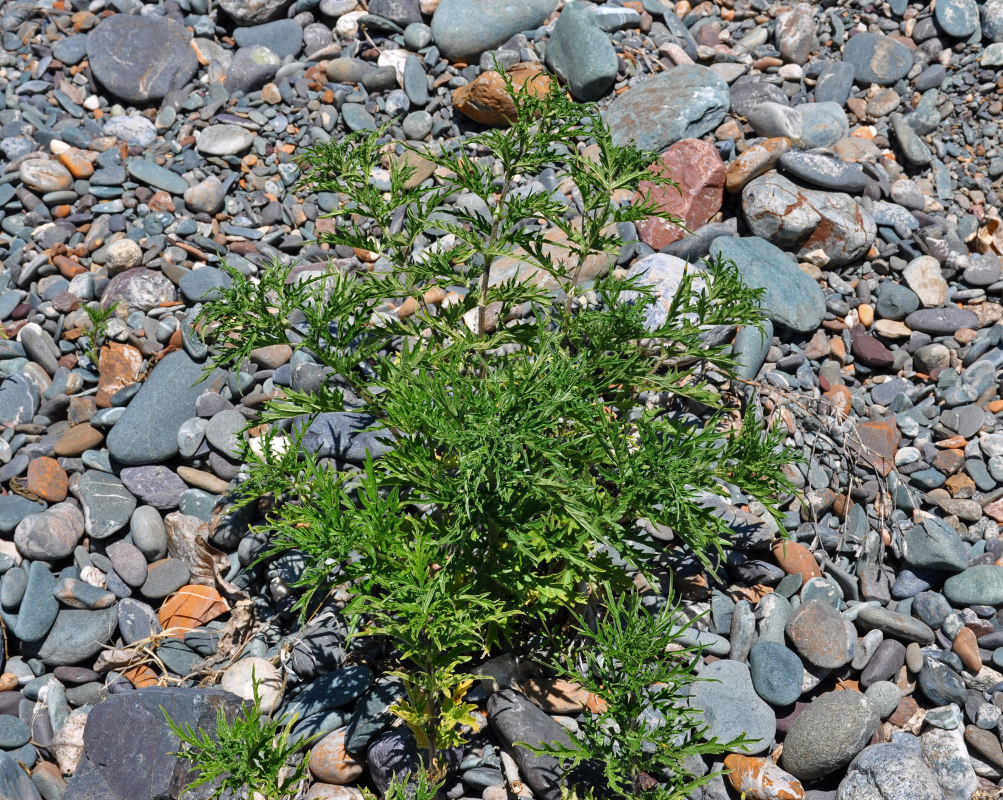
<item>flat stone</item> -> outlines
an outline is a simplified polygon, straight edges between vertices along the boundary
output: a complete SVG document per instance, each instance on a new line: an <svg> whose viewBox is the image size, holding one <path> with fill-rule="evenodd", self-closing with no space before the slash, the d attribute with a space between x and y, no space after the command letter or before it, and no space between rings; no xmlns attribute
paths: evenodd
<svg viewBox="0 0 1003 800"><path fill-rule="evenodd" d="M778 248L758 237L719 237L712 242L710 250L711 257L721 257L735 262L744 283L751 288L765 288L762 304L773 321L799 332L816 331L826 313L824 296L819 285Z"/></svg>
<svg viewBox="0 0 1003 800"><path fill-rule="evenodd" d="M918 310L908 315L905 319L905 323L910 329L936 336L945 335L953 335L959 328L968 328L977 329L979 325L977 316L971 311L954 307L945 308L930 308Z"/></svg>
<svg viewBox="0 0 1003 800"><path fill-rule="evenodd" d="M176 473L165 466L127 467L122 469L120 474L123 485L143 504L151 506L159 510L171 510L177 507L180 496L187 488L186 484Z"/></svg>
<svg viewBox="0 0 1003 800"><path fill-rule="evenodd" d="M640 149L659 152L681 139L701 137L721 124L730 106L730 97L727 84L708 68L696 65L684 65L671 68L639 83L616 97L604 115L616 145L625 145L632 138Z"/></svg>
<svg viewBox="0 0 1003 800"><path fill-rule="evenodd" d="M821 600L809 600L798 609L787 623L786 632L797 652L807 661L817 667L825 669L836 669L847 663L847 639L841 616L830 604Z"/></svg>
<svg viewBox="0 0 1003 800"><path fill-rule="evenodd" d="M172 734L165 721L164 712L179 724L197 729L214 730L218 711L230 719L242 710L243 700L219 689L164 688L155 687L111 695L88 713L83 738L83 754L78 768L69 782L62 800L138 800L142 798L166 798L178 796L173 787L189 782L189 763L173 754L181 749L179 739ZM163 745L153 749L143 758L129 758L122 755L136 752L137 743L158 741ZM204 799L212 791L211 787L204 787L192 796Z"/></svg>
<svg viewBox="0 0 1003 800"><path fill-rule="evenodd" d="M254 134L243 126L228 124L217 124L204 129L200 132L196 141L196 150L206 155L221 156L229 156L238 155L247 151L252 145L254 138Z"/></svg>
<svg viewBox="0 0 1003 800"><path fill-rule="evenodd" d="M855 193L860 192L867 186L867 180L861 168L857 165L844 163L838 159L819 153L800 151L788 151L780 156L779 163L782 168L796 177L824 189L835 191Z"/></svg>
<svg viewBox="0 0 1003 800"><path fill-rule="evenodd" d="M362 695L372 684L374 676L371 670L364 666L352 666L334 670L313 680L285 704L285 711L290 714L295 713L304 718L323 711L345 707Z"/></svg>
<svg viewBox="0 0 1003 800"><path fill-rule="evenodd" d="M175 195L182 195L189 188L187 183L180 175L154 163L141 158L130 158L126 165L129 175L141 182Z"/></svg>
<svg viewBox="0 0 1003 800"><path fill-rule="evenodd" d="M182 88L193 77L198 66L196 55L190 44L192 37L180 22L165 16L149 16L125 14L114 14L100 22L88 36L87 55L92 73L97 80L115 96L129 103L140 104L158 101L174 90Z"/></svg>
<svg viewBox="0 0 1003 800"><path fill-rule="evenodd" d="M41 641L51 630L59 612L59 605L54 596L56 580L44 562L35 561L28 570L28 579L16 622L13 628L13 635L25 645Z"/></svg>
<svg viewBox="0 0 1003 800"><path fill-rule="evenodd" d="M921 644L930 644L934 638L934 633L926 624L916 618L897 613L884 608L866 608L858 614L857 621L866 627L879 629L887 636L891 636L908 641L915 641Z"/></svg>
<svg viewBox="0 0 1003 800"><path fill-rule="evenodd" d="M751 679L758 695L773 706L785 706L794 702L800 697L804 671L802 663L796 654L780 643L761 640L752 646L748 659Z"/></svg>
<svg viewBox="0 0 1003 800"><path fill-rule="evenodd" d="M108 435L107 444L111 456L121 463L128 466L160 463L178 454L178 430L184 421L195 416L195 401L201 393L221 384L222 372L216 371L203 381L203 366L195 362L183 350L169 354L159 362Z"/></svg>
<svg viewBox="0 0 1003 800"><path fill-rule="evenodd" d="M969 560L968 548L955 529L938 518L927 518L921 525L915 526L906 532L904 538L905 544L904 559L907 564L913 567L948 571L954 573L961 572L967 568Z"/></svg>
<svg viewBox="0 0 1003 800"><path fill-rule="evenodd" d="M256 45L266 46L281 58L297 55L303 47L304 33L302 26L295 19L282 19L248 27L239 27L234 30L233 37L238 47L248 47Z"/></svg>
<svg viewBox="0 0 1003 800"><path fill-rule="evenodd" d="M1003 567L992 565L979 565L968 568L959 574L949 577L944 584L943 593L950 602L956 606L986 605L996 607L1003 606Z"/></svg>
<svg viewBox="0 0 1003 800"><path fill-rule="evenodd" d="M753 684L749 667L745 664L734 660L719 660L705 666L698 674L703 679L692 686L689 702L691 707L701 713L703 722L708 726L707 737L716 736L720 742L728 742L744 734L752 740L741 750L747 754L756 754L768 750L776 733L776 715L769 705L760 698Z"/></svg>
<svg viewBox="0 0 1003 800"><path fill-rule="evenodd" d="M63 609L59 611L54 624L45 639L37 650L37 657L50 666L77 664L97 655L111 639L117 627L118 617L117 607L113 606L105 609L91 610Z"/></svg>
<svg viewBox="0 0 1003 800"><path fill-rule="evenodd" d="M518 3L497 3L492 0L442 0L434 13L431 25L433 37L437 47L447 59L475 63L482 52L496 48L517 33L535 28L544 22L556 8L558 0L522 0Z"/></svg>
<svg viewBox="0 0 1003 800"><path fill-rule="evenodd" d="M89 470L82 475L73 489L73 493L81 502L86 533L94 539L104 539L119 531L128 524L137 504L136 499L125 487L121 481L113 475L93 470Z"/></svg>
<svg viewBox="0 0 1003 800"><path fill-rule="evenodd" d="M14 542L18 550L25 558L53 562L70 555L84 534L85 526L84 518L80 511L73 503L59 503L40 513L27 515L17 526L14 535Z"/></svg>
<svg viewBox="0 0 1003 800"><path fill-rule="evenodd" d="M647 199L656 204L660 211L666 212L681 220L688 229L695 230L706 224L721 207L727 171L716 149L709 143L696 139L686 139L672 145L650 169L657 175L670 178L677 185L657 187L647 182L641 182L635 195L635 204ZM656 218L635 223L641 240L657 251L686 236L686 230L671 222Z"/></svg>
<svg viewBox="0 0 1003 800"><path fill-rule="evenodd" d="M859 84L876 84L888 87L907 75L913 63L912 53L906 46L888 36L871 33L858 33L849 39L843 49L843 62L853 65L855 81Z"/></svg>
<svg viewBox="0 0 1003 800"><path fill-rule="evenodd" d="M188 566L180 559L169 557L155 562L149 565L146 579L140 589L141 594L147 599L156 600L165 598L187 585L191 576Z"/></svg>
<svg viewBox="0 0 1003 800"><path fill-rule="evenodd" d="M73 177L67 168L57 161L39 158L26 160L19 166L19 175L22 182L31 189L43 193L64 191L70 188L73 182Z"/></svg>

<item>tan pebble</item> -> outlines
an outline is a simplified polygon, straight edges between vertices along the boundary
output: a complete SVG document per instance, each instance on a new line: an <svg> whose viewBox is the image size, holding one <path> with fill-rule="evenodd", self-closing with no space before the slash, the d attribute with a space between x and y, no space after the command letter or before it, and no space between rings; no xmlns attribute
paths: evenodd
<svg viewBox="0 0 1003 800"><path fill-rule="evenodd" d="M800 574L805 582L815 577L823 577L815 559L807 547L797 542L788 540L782 540L775 543L772 548L773 555L780 567L788 574Z"/></svg>
<svg viewBox="0 0 1003 800"><path fill-rule="evenodd" d="M17 676L12 673L3 673L0 677L0 692L12 691L18 688L19 682Z"/></svg>
<svg viewBox="0 0 1003 800"><path fill-rule="evenodd" d="M347 784L359 778L363 771L363 766L348 753L345 747L346 729L339 729L330 733L318 742L313 748L310 755L309 766L310 773L316 778L327 783L338 784Z"/></svg>
<svg viewBox="0 0 1003 800"><path fill-rule="evenodd" d="M973 631L966 627L962 627L954 641L952 648L959 657L964 665L970 672L977 673L982 669L982 661L978 649L977 637Z"/></svg>
<svg viewBox="0 0 1003 800"><path fill-rule="evenodd" d="M870 304L864 303L857 307L858 318L861 324L869 328L874 323L874 309Z"/></svg>

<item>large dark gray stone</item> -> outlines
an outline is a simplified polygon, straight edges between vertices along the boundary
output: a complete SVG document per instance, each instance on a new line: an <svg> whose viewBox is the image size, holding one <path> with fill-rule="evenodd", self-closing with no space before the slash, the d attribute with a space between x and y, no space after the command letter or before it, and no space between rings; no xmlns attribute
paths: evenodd
<svg viewBox="0 0 1003 800"><path fill-rule="evenodd" d="M487 706L489 722L499 739L518 765L520 773L539 800L561 800L560 784L561 770L556 758L547 754L536 755L529 750L516 744L520 742L535 746L557 742L569 744L567 731L521 693L511 689L504 689L489 696Z"/></svg>
<svg viewBox="0 0 1003 800"><path fill-rule="evenodd" d="M107 447L113 459L126 466L153 464L170 459L178 453L178 432L183 422L196 415L195 404L197 397L205 391L218 391L225 381L225 373L218 369L203 381L204 366L195 362L182 350L167 355L155 368L107 436Z"/></svg>
<svg viewBox="0 0 1003 800"><path fill-rule="evenodd" d="M196 778L187 761L170 754L180 749L180 741L165 723L164 710L177 723L214 733L218 708L232 719L243 707L243 700L219 689L149 688L113 695L93 708L88 716L84 734L84 753L79 767L69 782L62 800L179 800L183 787ZM215 786L210 783L184 793L185 800L206 800L215 790Z"/></svg>
<svg viewBox="0 0 1003 800"><path fill-rule="evenodd" d="M585 101L596 101L605 95L615 81L618 69L617 56L608 34L599 27L594 14L590 13L581 3L571 2L566 5L556 23L546 49L546 63L569 87L572 95L577 99Z"/></svg>
<svg viewBox="0 0 1003 800"><path fill-rule="evenodd" d="M87 53L92 74L108 90L122 100L137 104L160 100L170 92L183 87L194 75L198 65L196 55L190 44L191 36L183 25L168 17L115 14L102 21L88 36Z"/></svg>

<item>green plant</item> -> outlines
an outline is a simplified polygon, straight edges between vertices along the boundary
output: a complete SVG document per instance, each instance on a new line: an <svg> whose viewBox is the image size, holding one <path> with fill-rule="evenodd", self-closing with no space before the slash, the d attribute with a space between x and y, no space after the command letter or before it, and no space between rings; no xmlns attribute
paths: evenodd
<svg viewBox="0 0 1003 800"><path fill-rule="evenodd" d="M180 727L161 706L167 724L184 746L182 750L172 754L191 761L198 769L199 777L188 785L188 789L220 781L209 798L222 797L226 791L238 791L246 788L267 800L281 800L293 797L307 774L308 754L293 767L289 767L290 760L296 753L320 735L291 739L290 735L296 720L296 715L274 719L263 711L256 681L252 670L253 704L245 704L244 711L229 719L222 708L218 709L215 730L211 733L200 728L195 730L188 723Z"/></svg>
<svg viewBox="0 0 1003 800"><path fill-rule="evenodd" d="M99 303L94 305L86 305L82 307L92 325L88 334L87 355L96 369L99 365L100 357L100 349L107 335L108 322L116 314L117 304L113 304L107 308L102 308Z"/></svg>
<svg viewBox="0 0 1003 800"><path fill-rule="evenodd" d="M579 683L599 700L586 711L577 738L529 749L558 756L567 775L585 761L600 765L603 778L599 787L584 788L585 792L598 789L598 796L643 800L682 800L714 776L692 777L683 763L688 757L726 752L747 742L742 738L726 743L705 739L706 729L698 713L686 705L686 688L699 679L694 674L700 651L677 643L690 624L680 622L680 608L671 606L654 615L645 609L637 592L619 596L607 588L601 596L603 607L591 626L582 616L575 615L577 637L562 656L550 664L558 675Z"/></svg>
<svg viewBox="0 0 1003 800"><path fill-rule="evenodd" d="M443 784L434 780L426 770L420 770L413 774L409 774L400 779L394 780L387 789L382 800L438 800L438 793ZM368 800L379 800L376 795L368 790L363 790L363 796Z"/></svg>
<svg viewBox="0 0 1003 800"><path fill-rule="evenodd" d="M642 181L667 184L646 169L657 155L617 146L597 109L572 103L558 91L540 99L510 88L518 114L510 130L479 133L455 149L421 153L441 175L435 185L412 185L413 168L394 156L389 159L390 192L381 191L372 178L386 150L385 131L359 132L307 151L302 160L307 186L339 195L334 227L322 240L377 253L375 268L295 274L292 267L273 262L255 282L232 270L233 286L203 308L201 319L219 364L239 364L254 347L290 341L329 371L326 383L317 392L291 391L267 404L260 419L273 427L249 445L250 478L242 487L245 502L268 496L272 507L260 530L272 537L268 557L291 549L307 555L297 605L301 613L339 584L357 593L348 610L363 635L384 634L395 649L408 695L395 709L431 754L460 741L469 709L461 697L468 678L463 666L503 640L513 647L528 629L547 630L578 602L585 584L629 585L622 563L647 572L652 543L637 520L665 525L710 568L730 532L727 523L699 502L706 493L725 495L735 485L779 517L777 496L792 489L780 468L791 456L750 412L737 425L728 423L726 400L706 381L709 368L728 375L735 366L727 347L709 344L704 334L719 325L761 325L760 292L743 286L734 264L717 261L683 275L674 296L656 299L650 286L612 271L621 241L615 224L668 216L649 201L624 202ZM347 409L370 414L393 449L359 469L339 471L304 447L303 434L316 414ZM655 327L645 311L653 302L666 303L666 321ZM414 314L392 312L387 300L410 306ZM584 279L591 279L593 300L580 298Z"/></svg>

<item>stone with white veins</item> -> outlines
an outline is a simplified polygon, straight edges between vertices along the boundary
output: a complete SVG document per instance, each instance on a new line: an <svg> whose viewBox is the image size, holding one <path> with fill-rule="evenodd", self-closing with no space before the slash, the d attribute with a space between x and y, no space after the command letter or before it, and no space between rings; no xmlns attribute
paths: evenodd
<svg viewBox="0 0 1003 800"><path fill-rule="evenodd" d="M136 498L129 492L118 478L113 475L93 470L89 470L80 477L72 491L82 505L85 528L87 535L95 539L104 539L119 531L128 524L137 505Z"/></svg>

